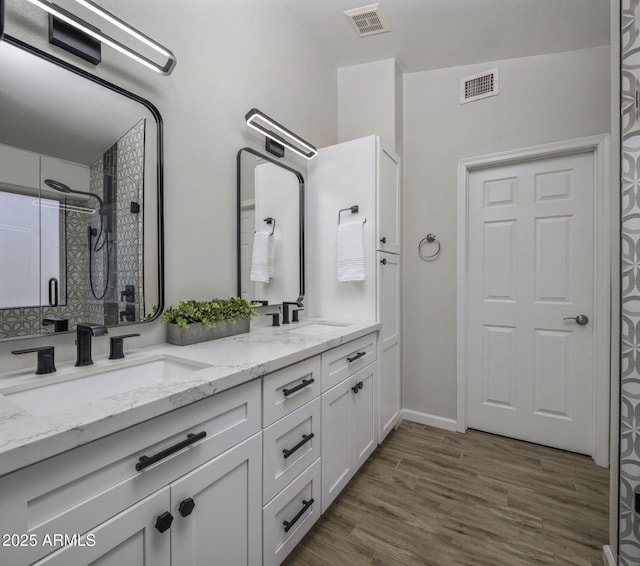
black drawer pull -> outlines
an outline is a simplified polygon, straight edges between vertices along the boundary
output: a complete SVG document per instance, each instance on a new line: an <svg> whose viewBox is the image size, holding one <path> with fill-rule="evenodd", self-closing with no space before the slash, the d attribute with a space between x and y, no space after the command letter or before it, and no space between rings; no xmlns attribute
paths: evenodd
<svg viewBox="0 0 640 566"><path fill-rule="evenodd" d="M188 434L186 439L164 450L163 450L152 456L148 457L144 455L139 457L139 461L135 466L136 471L140 471L165 458L202 439L206 437L206 431L201 432L196 434L192 433Z"/></svg>
<svg viewBox="0 0 640 566"><path fill-rule="evenodd" d="M302 440L300 441L294 446L290 449L283 449L283 456L286 460L289 457L308 442L314 437L314 433L311 433L307 435L302 435Z"/></svg>
<svg viewBox="0 0 640 566"><path fill-rule="evenodd" d="M303 507L295 516L291 521L283 521L284 529L284 533L288 532L301 517L311 506L314 502L313 497L308 501L303 500Z"/></svg>
<svg viewBox="0 0 640 566"><path fill-rule="evenodd" d="M356 355L349 357L347 357L347 361L348 363L352 363L357 360L361 358L366 355L366 352L357 352Z"/></svg>
<svg viewBox="0 0 640 566"><path fill-rule="evenodd" d="M311 378L306 380L304 378L301 383L290 389L283 389L282 391L285 397L290 395L301 389L315 382L315 378Z"/></svg>

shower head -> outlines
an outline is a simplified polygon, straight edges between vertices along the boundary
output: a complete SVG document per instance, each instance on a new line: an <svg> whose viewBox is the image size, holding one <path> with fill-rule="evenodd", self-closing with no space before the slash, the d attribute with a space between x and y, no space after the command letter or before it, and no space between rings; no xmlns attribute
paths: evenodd
<svg viewBox="0 0 640 566"><path fill-rule="evenodd" d="M44 179L44 183L51 188L64 193L73 193L72 189L66 185L58 181L51 179Z"/></svg>
<svg viewBox="0 0 640 566"><path fill-rule="evenodd" d="M44 183L51 188L60 192L68 194L76 194L88 196L96 198L98 201L100 206L99 211L100 214L105 214L103 200L96 194L89 192L74 190L65 184L56 180L50 179L45 179Z"/></svg>

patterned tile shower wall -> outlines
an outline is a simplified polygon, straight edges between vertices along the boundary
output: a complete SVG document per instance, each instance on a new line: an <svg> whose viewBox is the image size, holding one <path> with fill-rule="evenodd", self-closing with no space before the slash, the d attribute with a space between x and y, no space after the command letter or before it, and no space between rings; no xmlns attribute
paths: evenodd
<svg viewBox="0 0 640 566"><path fill-rule="evenodd" d="M99 231L100 221L98 214L92 217L72 209L64 211L64 236L66 256L66 284L67 300L57 307L35 307L0 309L0 338L36 335L47 331L47 327L42 327L42 318L51 315L67 318L72 328L79 322L87 322L115 324L119 322L119 312L124 310L125 303L120 302L120 292L127 284L135 287L135 300L136 320L142 320L145 314L143 279L143 210L145 123L143 118L127 132L90 167L90 184L89 191L105 198L105 176L113 190L111 208L115 210L112 239L112 257L117 259L117 272L110 274L109 288L104 300L97 300L92 295L88 279L88 264L87 227L89 223ZM93 255L93 278L95 291L99 296L103 293L106 273L105 254L96 251ZM77 200L71 196L66 199L67 204L85 207L94 205L86 200ZM138 213L131 212L131 202L139 203L140 209ZM111 309L105 305L109 300Z"/></svg>
<svg viewBox="0 0 640 566"><path fill-rule="evenodd" d="M118 284L121 291L125 285L133 285L135 289L136 320L142 320L145 315L144 291L143 282L143 209L145 150L145 121L143 118L117 142L117 181L118 189L117 208L118 230L117 252L118 264ZM139 213L132 212L132 203L139 205Z"/></svg>
<svg viewBox="0 0 640 566"><path fill-rule="evenodd" d="M640 78L640 0L621 0L621 45L622 67L621 101L622 117L621 125L622 145L621 176L622 254L622 313L621 342L622 346L621 381L619 523L619 565L624 566L637 566L640 562L640 515L634 512L634 494L640 485L640 128L639 109L636 104L636 93Z"/></svg>
<svg viewBox="0 0 640 566"><path fill-rule="evenodd" d="M145 120L141 119L95 162L90 168L91 190L104 196L106 207L113 213L111 222L110 245L111 268L104 301L98 301L89 293L87 300L87 310L107 324L119 324L119 313L123 312L126 304L120 301L120 292L128 285L134 285L136 320L141 320L144 316L143 263L143 248L142 244L143 224L142 220L144 177ZM93 267L94 287L99 297L105 292L106 257L103 253L93 256ZM140 204L140 212L134 213L131 208L132 203ZM111 190L104 190L108 185Z"/></svg>

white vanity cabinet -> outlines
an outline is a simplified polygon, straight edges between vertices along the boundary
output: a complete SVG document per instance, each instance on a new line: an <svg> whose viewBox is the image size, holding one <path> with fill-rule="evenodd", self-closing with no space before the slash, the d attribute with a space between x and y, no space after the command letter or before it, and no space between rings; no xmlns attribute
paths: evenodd
<svg viewBox="0 0 640 566"><path fill-rule="evenodd" d="M372 332L253 380L0 477L0 533L17 536L0 548L0 566L87 566L195 566L213 564L240 566L280 565L377 446L376 409L379 355L377 332Z"/></svg>
<svg viewBox="0 0 640 566"><path fill-rule="evenodd" d="M89 564L92 551L99 554L105 564L198 564L196 548L215 540L239 557L247 559L234 564L260 564L261 488L260 381L256 380L163 415L0 478L0 499L3 509L0 519L0 533L28 536L26 546L0 547L0 564L23 566L35 563L50 564ZM56 534L72 536L94 535L94 547L72 545L63 549L53 544ZM163 534L155 528L158 518L169 512L174 520ZM192 513L183 518L180 513L180 503L190 497L196 502ZM165 455L141 471L136 470L142 456L152 457ZM174 548L182 549L181 556L170 557Z"/></svg>
<svg viewBox="0 0 640 566"><path fill-rule="evenodd" d="M263 566L274 566L281 563L317 520L321 513L320 457L321 453L321 356L311 358L263 377L263 505Z"/></svg>
<svg viewBox="0 0 640 566"><path fill-rule="evenodd" d="M376 384L378 380L378 365L376 361L376 335L372 334L322 354L323 367L328 372L323 375L322 412L322 513L325 511L377 446L376 405ZM361 364L368 364L361 369ZM325 383L329 388L325 391Z"/></svg>
<svg viewBox="0 0 640 566"><path fill-rule="evenodd" d="M368 136L319 149L318 157L309 163L308 177L307 224L309 314L313 316L332 318L350 318L358 320L377 320L383 324L380 343L380 382L377 411L378 442L382 441L401 416L400 334L401 174L400 158L377 136ZM366 276L364 280L353 282L339 282L337 278L338 223L363 222L364 251ZM358 213L351 213L350 207L358 205Z"/></svg>

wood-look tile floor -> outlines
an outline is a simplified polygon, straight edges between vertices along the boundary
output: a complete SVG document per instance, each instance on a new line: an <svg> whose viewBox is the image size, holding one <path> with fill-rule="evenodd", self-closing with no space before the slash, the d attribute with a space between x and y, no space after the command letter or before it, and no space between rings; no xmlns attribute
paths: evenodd
<svg viewBox="0 0 640 566"><path fill-rule="evenodd" d="M463 435L405 421L387 437L307 535L284 562L286 566L434 565L503 566L535 565L602 566L602 546L608 542L608 470L598 467L587 457L472 430Z"/></svg>

